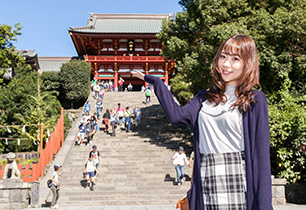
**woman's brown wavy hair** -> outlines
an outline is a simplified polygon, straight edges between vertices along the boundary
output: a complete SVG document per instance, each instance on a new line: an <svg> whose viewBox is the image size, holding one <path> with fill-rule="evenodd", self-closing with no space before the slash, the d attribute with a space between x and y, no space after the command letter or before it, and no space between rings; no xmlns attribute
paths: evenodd
<svg viewBox="0 0 306 210"><path fill-rule="evenodd" d="M218 67L218 60L222 52L231 55L238 55L244 62L244 67L241 75L237 78L236 82L236 86L235 93L237 97L237 101L230 107L234 108L238 105L238 109L241 113L246 112L250 109L250 103L256 103L252 89L255 87L261 87L259 81L259 66L257 49L254 41L251 37L244 35L238 34L230 37L223 42L219 48L216 55L213 60L211 67L211 71L213 76L213 83L211 91L208 92L207 96L207 100L212 103L215 103L215 107L221 103L225 103L227 99L225 95L226 86L226 82L222 78L221 72Z"/></svg>

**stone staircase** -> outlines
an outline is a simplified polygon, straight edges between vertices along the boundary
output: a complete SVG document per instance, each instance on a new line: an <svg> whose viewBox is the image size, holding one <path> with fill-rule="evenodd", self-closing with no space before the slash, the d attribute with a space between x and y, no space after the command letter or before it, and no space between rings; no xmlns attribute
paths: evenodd
<svg viewBox="0 0 306 210"><path fill-rule="evenodd" d="M102 160L102 167L99 168L100 175L96 178L94 187L95 191L90 191L88 187L84 188L83 170L85 161L88 155L92 145L86 146L73 146L64 162L62 169L61 186L59 204L61 206L95 206L99 205L103 206L126 205L175 205L177 201L185 196L190 186L191 169L185 165L185 172L187 181L181 186L176 185L176 175L174 167L172 164L172 157L179 145L184 145L187 154L189 155L191 151L190 141L185 141L191 138L186 128L172 126L168 123L155 95L151 96L151 105L145 105L143 102L145 97L143 93L139 92L119 93L111 93L107 92L104 97L103 102L104 108L101 115L105 112L106 108L117 108L117 103L121 103L124 107L129 106L131 111L137 106L141 107L142 115L142 119L140 127L131 126L131 132L127 133L119 127L116 130L116 138L104 132L104 126L99 119L99 130L95 136L93 142L98 147ZM91 94L90 99L92 110L94 107L94 100Z"/></svg>

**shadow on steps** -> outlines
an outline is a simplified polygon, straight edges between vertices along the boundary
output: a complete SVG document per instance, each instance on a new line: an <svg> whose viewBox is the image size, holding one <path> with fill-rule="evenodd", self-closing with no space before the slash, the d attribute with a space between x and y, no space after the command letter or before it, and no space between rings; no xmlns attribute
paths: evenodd
<svg viewBox="0 0 306 210"><path fill-rule="evenodd" d="M193 149L193 140L191 132L192 128L188 128L185 126L175 126L170 124L163 111L160 105L150 105L152 106L142 107L141 110L141 121L140 126L136 127L135 124L131 125L131 130L134 132L130 135L138 136L142 138L151 139L143 141L162 147L176 151L179 146L183 146L185 150L187 156L189 156Z"/></svg>

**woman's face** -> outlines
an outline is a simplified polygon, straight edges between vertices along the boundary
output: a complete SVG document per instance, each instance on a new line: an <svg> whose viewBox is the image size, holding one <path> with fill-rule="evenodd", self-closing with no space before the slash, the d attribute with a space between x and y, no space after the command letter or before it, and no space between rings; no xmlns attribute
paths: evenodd
<svg viewBox="0 0 306 210"><path fill-rule="evenodd" d="M232 55L228 54L223 51L222 51L219 57L218 62L218 67L221 72L222 77L228 87L229 86L235 85L237 84L237 80L241 74L243 70L244 66L244 62L241 57L240 57L237 55Z"/></svg>

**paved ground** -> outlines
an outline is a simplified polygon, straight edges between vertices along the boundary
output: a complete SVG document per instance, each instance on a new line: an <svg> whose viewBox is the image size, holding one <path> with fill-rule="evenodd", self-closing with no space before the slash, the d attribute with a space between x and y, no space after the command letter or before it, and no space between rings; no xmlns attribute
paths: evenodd
<svg viewBox="0 0 306 210"><path fill-rule="evenodd" d="M69 207L67 206L59 208L62 210L174 210L176 209L175 206L171 205L165 206L155 206L151 205L153 206L74 206ZM306 205L298 205L292 204L288 204L286 205L278 206L274 206L274 210L304 210L306 209ZM47 208L34 208L31 210L45 210L49 208Z"/></svg>

